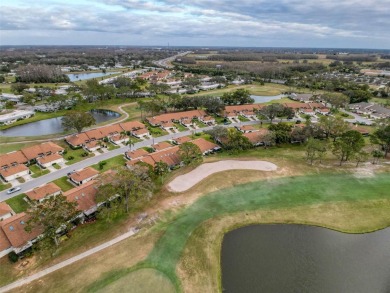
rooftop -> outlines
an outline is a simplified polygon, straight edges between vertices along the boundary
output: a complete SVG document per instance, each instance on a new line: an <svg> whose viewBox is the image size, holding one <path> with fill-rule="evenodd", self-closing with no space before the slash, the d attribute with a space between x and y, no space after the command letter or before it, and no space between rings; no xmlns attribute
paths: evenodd
<svg viewBox="0 0 390 293"><path fill-rule="evenodd" d="M38 187L28 192L26 192L27 197L32 200L39 200L58 192L62 189L52 182L40 187Z"/></svg>

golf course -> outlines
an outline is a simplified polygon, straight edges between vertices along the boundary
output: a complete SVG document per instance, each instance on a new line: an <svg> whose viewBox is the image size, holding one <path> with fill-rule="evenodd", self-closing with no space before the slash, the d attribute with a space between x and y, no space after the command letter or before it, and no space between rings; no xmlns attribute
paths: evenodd
<svg viewBox="0 0 390 293"><path fill-rule="evenodd" d="M364 177L352 172L336 172L322 171L315 174L274 177L261 171L236 170L217 173L207 178L192 189L199 190L224 177L228 181L230 176L258 176L259 180L232 186L198 196L190 204L169 209L162 215L157 223L146 229L141 230L139 234L82 261L53 273L24 287L22 292L43 292L49 290L60 292L153 292L158 288L158 292L221 292L220 252L223 235L227 232L250 224L291 223L319 226L347 233L367 233L388 227L390 223L390 172L378 172ZM182 198L191 197L191 191L181 194Z"/></svg>

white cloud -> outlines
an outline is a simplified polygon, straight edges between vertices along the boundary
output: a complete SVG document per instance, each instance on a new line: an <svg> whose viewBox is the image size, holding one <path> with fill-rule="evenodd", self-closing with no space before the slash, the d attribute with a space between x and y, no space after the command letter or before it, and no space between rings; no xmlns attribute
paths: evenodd
<svg viewBox="0 0 390 293"><path fill-rule="evenodd" d="M212 40L214 44L228 45L239 40L249 44L253 42L259 43L258 37L267 40L284 40L285 45L290 41L292 45L306 39L306 46L317 46L328 39L329 45L342 42L345 47L349 45L365 47L379 43L381 47L390 47L390 34L388 30L390 26L390 0L373 0L369 1L345 0L341 1L331 0L304 1L300 0L243 0L239 1L203 0L180 1L176 0L158 0L154 1L138 0L84 0L80 2L59 0L50 5L50 1L32 4L21 5L20 1L13 4L6 0L7 4L0 7L2 14L0 25L1 30L30 32L39 31L56 34L56 30L80 32L98 32L107 37L109 34L122 35L148 43L158 40L174 38L182 42L201 43L205 40ZM90 38L85 39L86 43L96 42ZM100 5L87 5L94 2ZM68 43L72 43L71 35ZM4 43L8 42L5 36Z"/></svg>

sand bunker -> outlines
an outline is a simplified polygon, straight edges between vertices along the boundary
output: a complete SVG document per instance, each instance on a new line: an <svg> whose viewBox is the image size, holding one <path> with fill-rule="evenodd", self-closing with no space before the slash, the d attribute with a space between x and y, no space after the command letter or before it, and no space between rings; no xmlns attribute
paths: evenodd
<svg viewBox="0 0 390 293"><path fill-rule="evenodd" d="M278 167L274 164L269 162L263 161L249 161L227 160L210 163L206 163L201 165L187 174L181 175L177 177L167 185L169 190L175 192L181 192L185 191L189 189L207 177L215 173L230 170L250 170L271 171L275 171Z"/></svg>

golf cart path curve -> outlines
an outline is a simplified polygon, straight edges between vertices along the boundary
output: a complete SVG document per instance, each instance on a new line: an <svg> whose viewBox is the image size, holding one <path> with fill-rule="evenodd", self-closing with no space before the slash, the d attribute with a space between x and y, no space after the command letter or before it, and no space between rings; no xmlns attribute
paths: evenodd
<svg viewBox="0 0 390 293"><path fill-rule="evenodd" d="M203 164L188 173L179 176L172 180L168 185L168 190L175 192L183 192L189 189L204 179L213 174L224 171L233 170L248 170L269 171L273 171L277 170L277 166L275 164L265 161L249 161L229 160L217 161L219 162L207 163Z"/></svg>

